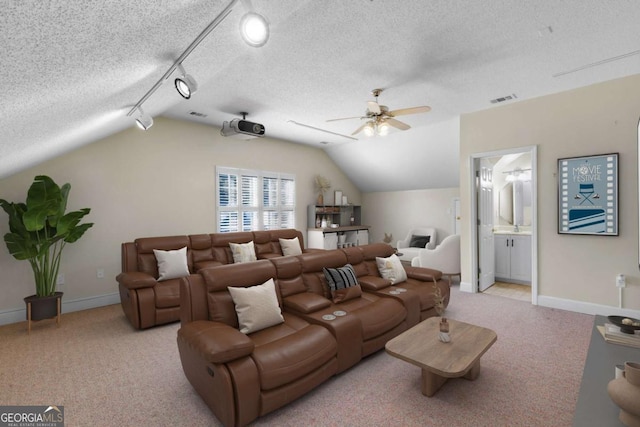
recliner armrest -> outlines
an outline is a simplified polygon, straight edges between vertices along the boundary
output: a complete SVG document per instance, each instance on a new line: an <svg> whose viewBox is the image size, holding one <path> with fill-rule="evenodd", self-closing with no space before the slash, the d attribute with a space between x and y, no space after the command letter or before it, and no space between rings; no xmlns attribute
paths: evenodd
<svg viewBox="0 0 640 427"><path fill-rule="evenodd" d="M424 267L408 266L404 267L408 277L411 278L423 281L430 281L432 282L440 280L442 277L442 272L434 269Z"/></svg>
<svg viewBox="0 0 640 427"><path fill-rule="evenodd" d="M331 305L331 301L317 294L309 292L302 292L297 294L291 295L283 299L284 307L300 313L306 313L304 314L312 313L330 306Z"/></svg>
<svg viewBox="0 0 640 427"><path fill-rule="evenodd" d="M370 276L362 276L357 278L358 282L364 290L374 291L383 289L387 287L391 286L391 281L382 277L369 275Z"/></svg>
<svg viewBox="0 0 640 427"><path fill-rule="evenodd" d="M117 275L116 280L125 287L129 289L137 289L142 288L153 287L157 285L158 281L154 277L147 273L139 272L124 272Z"/></svg>
<svg viewBox="0 0 640 427"><path fill-rule="evenodd" d="M225 363L250 355L253 351L255 347L254 343L249 337L238 330L226 324L218 322L199 320L187 324L181 327L178 331L178 340L181 340L187 344L194 350L201 355L203 359L211 363Z"/></svg>

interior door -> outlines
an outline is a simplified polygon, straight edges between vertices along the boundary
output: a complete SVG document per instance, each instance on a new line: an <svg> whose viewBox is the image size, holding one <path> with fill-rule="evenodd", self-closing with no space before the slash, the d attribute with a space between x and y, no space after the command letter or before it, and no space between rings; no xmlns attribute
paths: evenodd
<svg viewBox="0 0 640 427"><path fill-rule="evenodd" d="M456 235L460 234L461 220L460 201L461 200L457 197L453 199L453 230Z"/></svg>
<svg viewBox="0 0 640 427"><path fill-rule="evenodd" d="M479 247L478 254L479 277L478 286L480 292L484 291L495 282L495 256L493 226L493 214L494 210L493 197L493 175L492 166L488 159L482 158L480 160L478 194L478 243Z"/></svg>

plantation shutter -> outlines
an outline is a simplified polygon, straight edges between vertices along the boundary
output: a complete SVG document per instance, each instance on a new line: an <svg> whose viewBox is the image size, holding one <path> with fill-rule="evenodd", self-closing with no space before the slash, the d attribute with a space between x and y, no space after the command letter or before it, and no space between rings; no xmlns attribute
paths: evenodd
<svg viewBox="0 0 640 427"><path fill-rule="evenodd" d="M217 167L217 197L218 223L217 227L219 232L266 230L285 228L295 228L295 179L294 175L288 175L271 172L264 172L221 167Z"/></svg>

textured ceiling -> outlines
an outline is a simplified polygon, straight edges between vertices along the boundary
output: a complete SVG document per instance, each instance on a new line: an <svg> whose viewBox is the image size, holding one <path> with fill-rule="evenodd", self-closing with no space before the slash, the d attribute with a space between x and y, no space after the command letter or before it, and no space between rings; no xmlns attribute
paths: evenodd
<svg viewBox="0 0 640 427"><path fill-rule="evenodd" d="M170 79L142 105L147 113L220 126L243 111L249 111L248 119L265 124L267 136L324 148L363 192L458 186L459 115L492 107L491 99L516 93L514 102L638 73L640 65L637 25L640 20L640 7L636 0L499 1L352 0L348 1L252 0L253 8L267 17L271 25L271 37L263 48L250 48L239 39L239 19L247 10L248 1L238 1L230 15L183 61L187 71L197 79L200 88L189 101L179 97ZM0 17L1 79L0 178L134 125L127 112L153 86L201 31L226 7L229 1L165 0L122 1L54 0L5 2ZM326 119L363 115L372 88L385 88L378 101L392 109L424 105L433 107L430 113L401 117L412 129L382 137L352 139L295 125L291 121L349 136L362 122L357 120L326 123ZM207 115L201 118L188 114L193 111Z"/></svg>

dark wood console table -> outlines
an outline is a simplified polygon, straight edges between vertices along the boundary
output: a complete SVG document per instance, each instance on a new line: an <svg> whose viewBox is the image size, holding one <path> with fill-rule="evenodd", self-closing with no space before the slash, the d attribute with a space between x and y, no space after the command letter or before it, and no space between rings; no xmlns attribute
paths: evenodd
<svg viewBox="0 0 640 427"><path fill-rule="evenodd" d="M615 365L622 365L627 361L640 361L640 349L606 342L596 326L605 324L607 318L599 315L595 317L590 344L586 360L573 422L573 427L600 427L604 426L611 427L625 427L618 419L619 407L614 404L607 391L607 385L615 376Z"/></svg>

